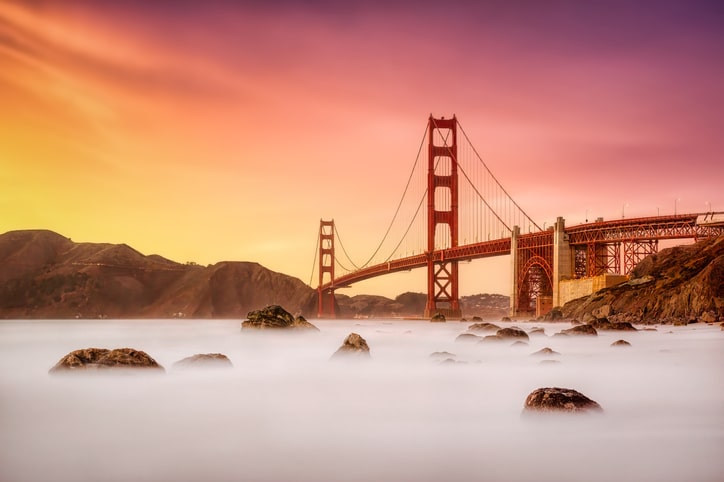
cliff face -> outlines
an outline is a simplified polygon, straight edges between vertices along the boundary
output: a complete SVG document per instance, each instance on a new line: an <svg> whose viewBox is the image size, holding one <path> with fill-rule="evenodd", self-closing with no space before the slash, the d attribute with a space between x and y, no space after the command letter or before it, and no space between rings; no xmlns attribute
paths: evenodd
<svg viewBox="0 0 724 482"><path fill-rule="evenodd" d="M685 323L693 320L712 321L724 318L724 236L700 241L693 245L670 248L645 258L633 271L629 282L597 292L590 296L569 302L562 308L563 316L584 321L596 310L602 308L613 313L607 317L613 321L623 321L647 323L669 322L674 323Z"/></svg>
<svg viewBox="0 0 724 482"><path fill-rule="evenodd" d="M271 271L256 263L240 262L223 262L207 267L180 264L156 255L145 256L126 245L90 243L76 243L51 231L11 231L0 236L0 318L71 318L75 317L166 318L177 316L200 318L220 317L243 318L250 311L271 304L278 304L293 312L316 313L316 292L295 278Z"/></svg>

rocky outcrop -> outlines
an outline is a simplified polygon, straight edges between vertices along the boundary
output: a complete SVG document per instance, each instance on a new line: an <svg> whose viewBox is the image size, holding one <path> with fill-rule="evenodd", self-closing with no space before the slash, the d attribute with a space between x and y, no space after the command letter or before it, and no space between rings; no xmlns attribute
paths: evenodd
<svg viewBox="0 0 724 482"><path fill-rule="evenodd" d="M232 368L233 364L226 355L218 353L211 353L209 354L196 354L178 361L171 365L173 369L189 370L190 369L207 369L228 368Z"/></svg>
<svg viewBox="0 0 724 482"><path fill-rule="evenodd" d="M507 340L514 340L519 339L527 341L530 340L526 332L520 329L512 327L507 328L503 328L497 331L495 335L502 339Z"/></svg>
<svg viewBox="0 0 724 482"><path fill-rule="evenodd" d="M300 280L265 268L257 263L237 262L222 262L204 267L194 263L180 264L157 255L146 256L124 244L78 243L51 231L44 230L10 231L0 236L0 318L171 318L176 317L199 318L240 318L256 307L276 303L304 313L316 312L316 292Z"/></svg>
<svg viewBox="0 0 724 482"><path fill-rule="evenodd" d="M59 360L48 372L52 374L86 371L92 371L114 369L133 369L154 370L163 372L164 370L155 360L146 353L132 348L122 348L113 350L98 348L89 348L72 351Z"/></svg>
<svg viewBox="0 0 724 482"><path fill-rule="evenodd" d="M612 322L605 318L600 318L592 321L588 324L594 327L598 331L638 331L631 323L627 322Z"/></svg>
<svg viewBox="0 0 724 482"><path fill-rule="evenodd" d="M440 313L436 313L431 317L430 321L433 322L446 322L446 318L444 314Z"/></svg>
<svg viewBox="0 0 724 482"><path fill-rule="evenodd" d="M692 320L718 320L724 318L724 236L700 241L692 245L669 248L645 258L634 269L628 282L596 292L592 295L568 303L561 309L566 317L584 319L586 315L603 317L607 310L606 318L612 322L685 324Z"/></svg>
<svg viewBox="0 0 724 482"><path fill-rule="evenodd" d="M598 412L602 412L601 405L575 390L566 388L550 387L552 388L539 388L530 393L527 397L524 404L524 413L544 413L548 412L567 413Z"/></svg>
<svg viewBox="0 0 724 482"><path fill-rule="evenodd" d="M370 358L370 350L366 340L356 333L350 333L345 339L342 345L332 356L332 358Z"/></svg>
<svg viewBox="0 0 724 482"><path fill-rule="evenodd" d="M271 305L262 309L249 312L246 319L242 323L242 330L251 329L262 330L267 329L302 330L319 331L317 327L307 321L301 316L295 317L278 305Z"/></svg>
<svg viewBox="0 0 724 482"><path fill-rule="evenodd" d="M615 347L626 347L631 346L631 344L625 340L621 339L612 343L610 346Z"/></svg>

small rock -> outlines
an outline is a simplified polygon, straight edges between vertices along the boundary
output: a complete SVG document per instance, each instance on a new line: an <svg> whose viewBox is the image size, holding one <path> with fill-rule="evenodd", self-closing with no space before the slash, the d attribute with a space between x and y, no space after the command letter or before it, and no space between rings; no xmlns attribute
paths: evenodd
<svg viewBox="0 0 724 482"><path fill-rule="evenodd" d="M478 342L480 343L499 342L504 341L504 338L498 335L489 335L484 337L482 337L484 338Z"/></svg>
<svg viewBox="0 0 724 482"><path fill-rule="evenodd" d="M478 316L473 316L472 319L473 322L481 322L483 321L482 317Z"/></svg>
<svg viewBox="0 0 724 482"><path fill-rule="evenodd" d="M516 328L510 327L512 328L503 328L497 331L495 335L503 339L516 339L520 338L521 339L528 340L529 338L527 334L523 330Z"/></svg>
<svg viewBox="0 0 724 482"><path fill-rule="evenodd" d="M528 346L528 343L523 341L518 340L511 344L512 347L521 346Z"/></svg>
<svg viewBox="0 0 724 482"><path fill-rule="evenodd" d="M545 337L545 330L542 328L533 328L529 333L529 335L544 335Z"/></svg>
<svg viewBox="0 0 724 482"><path fill-rule="evenodd" d="M433 315L430 320L432 322L446 322L446 318L444 314L441 313L437 313Z"/></svg>
<svg viewBox="0 0 724 482"><path fill-rule="evenodd" d="M211 353L209 354L196 354L178 361L171 366L175 369L197 369L201 368L205 369L216 368L232 368L233 365L226 355L218 353Z"/></svg>
<svg viewBox="0 0 724 482"><path fill-rule="evenodd" d="M530 393L527 397L524 404L524 413L529 412L558 412L569 413L592 412L602 412L601 406L596 402L590 399L576 390L564 388L553 387L549 388L539 388Z"/></svg>
<svg viewBox="0 0 724 482"><path fill-rule="evenodd" d="M332 356L332 358L352 357L353 358L370 358L370 349L365 340L358 334L352 333L346 337L342 345Z"/></svg>
<svg viewBox="0 0 724 482"><path fill-rule="evenodd" d="M506 316L505 316L501 318L501 321L504 322L510 322L512 321L510 317Z"/></svg>
<svg viewBox="0 0 724 482"><path fill-rule="evenodd" d="M479 332L492 331L496 331L500 329L500 327L494 324L486 322L482 322L478 323L475 323L469 326L468 329L470 331Z"/></svg>
<svg viewBox="0 0 724 482"><path fill-rule="evenodd" d="M442 351L444 352L434 352L429 355L432 358L454 358L456 355L446 351Z"/></svg>
<svg viewBox="0 0 724 482"><path fill-rule="evenodd" d="M612 343L610 346L614 347L625 346L631 346L631 344L625 340L621 339Z"/></svg>
<svg viewBox="0 0 724 482"><path fill-rule="evenodd" d="M478 336L473 334L468 333L464 333L456 337L455 341L458 342L472 342L479 341L481 337Z"/></svg>
<svg viewBox="0 0 724 482"><path fill-rule="evenodd" d="M146 353L132 348L122 348L113 350L96 348L89 348L72 351L58 361L55 366L48 371L53 374L74 371L104 370L111 369L148 369L157 370L162 372L165 370L155 360Z"/></svg>
<svg viewBox="0 0 724 482"><path fill-rule="evenodd" d="M546 314L544 318L547 321L555 321L563 319L563 313L560 308L554 308Z"/></svg>
<svg viewBox="0 0 724 482"><path fill-rule="evenodd" d="M560 332L568 335L585 336L597 336L597 331L593 326L586 324L581 324L583 325L578 325L568 329L563 330Z"/></svg>
<svg viewBox="0 0 724 482"><path fill-rule="evenodd" d="M555 351L548 347L545 347L540 350L531 354L531 356L539 356L556 355L560 355L560 353Z"/></svg>

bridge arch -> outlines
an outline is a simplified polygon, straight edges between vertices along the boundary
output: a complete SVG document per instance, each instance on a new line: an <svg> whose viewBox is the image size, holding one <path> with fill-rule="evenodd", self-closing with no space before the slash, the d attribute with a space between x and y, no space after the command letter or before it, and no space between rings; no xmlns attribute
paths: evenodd
<svg viewBox="0 0 724 482"><path fill-rule="evenodd" d="M532 303L540 297L551 297L553 292L553 270L549 261L542 256L536 255L529 258L524 265L520 268L518 291L518 305L515 311L519 313L535 311L535 307Z"/></svg>

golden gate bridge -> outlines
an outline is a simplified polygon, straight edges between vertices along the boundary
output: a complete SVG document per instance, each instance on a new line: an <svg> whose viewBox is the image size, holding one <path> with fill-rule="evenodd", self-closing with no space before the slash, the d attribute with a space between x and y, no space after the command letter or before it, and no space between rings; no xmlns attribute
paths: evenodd
<svg viewBox="0 0 724 482"><path fill-rule="evenodd" d="M560 305L560 281L610 273L627 275L643 257L658 252L658 241L669 239L696 239L724 234L724 212L679 214L604 221L600 218L594 222L568 227L560 216L553 226L541 228L507 192L482 159L455 116L450 119L431 117L429 119L407 182L395 212L380 242L365 263L355 263L349 255L333 220L320 220L312 277L318 272L318 317L335 317L334 290L368 279L417 268L427 267L427 299L424 318L439 313L451 318L462 317L459 301L459 263L481 258L506 255L511 256L511 316L540 310L541 303L548 307Z"/></svg>

